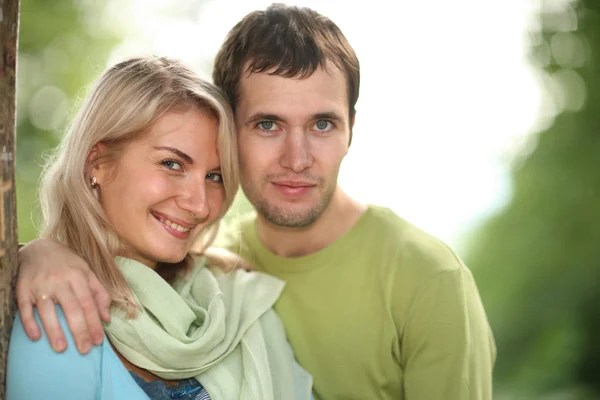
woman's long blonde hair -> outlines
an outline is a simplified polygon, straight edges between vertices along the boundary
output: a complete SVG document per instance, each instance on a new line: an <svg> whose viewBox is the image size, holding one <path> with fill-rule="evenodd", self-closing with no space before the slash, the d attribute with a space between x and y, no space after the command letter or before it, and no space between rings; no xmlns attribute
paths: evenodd
<svg viewBox="0 0 600 400"><path fill-rule="evenodd" d="M88 180L89 169L95 164L116 160L125 146L146 134L157 119L169 110L197 109L218 121L218 150L224 182L225 199L220 217L204 230L198 239L200 243L195 248L206 249L214 239L219 221L231 205L237 191L239 182L237 144L232 112L229 104L221 90L198 77L192 70L175 60L162 57L149 56L128 59L107 69L93 86L76 117L58 147L46 163L42 176L39 194L43 219L41 234L59 241L69 247L84 259L111 295L114 303L131 313L135 311L136 305L125 279L114 264L114 257L122 253L125 246L110 224ZM88 154L97 143L103 143L106 149L100 159L88 160Z"/></svg>

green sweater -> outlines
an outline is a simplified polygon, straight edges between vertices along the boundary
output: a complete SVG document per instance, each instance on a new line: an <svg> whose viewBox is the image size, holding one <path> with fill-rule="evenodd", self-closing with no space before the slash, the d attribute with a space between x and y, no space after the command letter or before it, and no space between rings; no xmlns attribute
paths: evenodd
<svg viewBox="0 0 600 400"><path fill-rule="evenodd" d="M286 288L274 307L280 316L299 363L313 375L316 400L359 399L458 400L491 399L492 371L496 350L492 334L471 272L445 244L402 219L388 209L370 205L353 228L329 247L304 257L292 258L279 257L266 248L257 235L255 214L243 219L235 234L229 234L225 247L243 256L259 270L273 275L287 282Z"/></svg>

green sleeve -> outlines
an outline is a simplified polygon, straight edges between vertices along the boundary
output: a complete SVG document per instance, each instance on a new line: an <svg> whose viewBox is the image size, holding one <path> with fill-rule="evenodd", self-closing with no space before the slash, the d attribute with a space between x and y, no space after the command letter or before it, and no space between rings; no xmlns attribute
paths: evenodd
<svg viewBox="0 0 600 400"><path fill-rule="evenodd" d="M492 399L492 371L496 351L493 337L471 272L463 264L456 268L444 270L436 274L423 284L414 297L400 332L402 361L404 372L405 399L410 400L475 400Z"/></svg>

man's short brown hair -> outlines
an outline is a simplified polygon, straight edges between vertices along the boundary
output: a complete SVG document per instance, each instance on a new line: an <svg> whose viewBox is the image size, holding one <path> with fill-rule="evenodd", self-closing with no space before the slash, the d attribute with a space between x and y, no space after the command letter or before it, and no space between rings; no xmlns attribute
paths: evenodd
<svg viewBox="0 0 600 400"><path fill-rule="evenodd" d="M360 68L357 56L338 26L328 18L311 9L281 4L273 4L263 11L255 11L249 14L233 27L216 56L213 74L214 83L225 91L235 112L239 94L239 84L243 73L265 72L287 78L308 78L320 67L325 69L329 61L346 76L348 93L350 124L355 114L355 106L359 93Z"/></svg>

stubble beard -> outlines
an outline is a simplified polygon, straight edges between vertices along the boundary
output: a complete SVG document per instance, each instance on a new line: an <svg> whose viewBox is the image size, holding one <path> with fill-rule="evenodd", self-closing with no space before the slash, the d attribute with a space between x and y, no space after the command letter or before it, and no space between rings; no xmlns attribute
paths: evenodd
<svg viewBox="0 0 600 400"><path fill-rule="evenodd" d="M276 226L294 228L304 228L312 225L329 205L333 197L335 190L335 186L318 184L315 188L317 190L322 189L320 198L317 204L305 211L300 212L294 210L294 205L284 206L279 206L270 202L260 194L260 190L255 190L255 187L248 187L242 184L242 188L246 196L250 202L255 208L258 214L270 223Z"/></svg>

